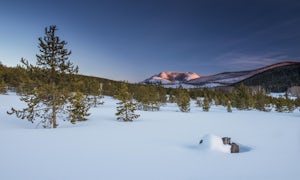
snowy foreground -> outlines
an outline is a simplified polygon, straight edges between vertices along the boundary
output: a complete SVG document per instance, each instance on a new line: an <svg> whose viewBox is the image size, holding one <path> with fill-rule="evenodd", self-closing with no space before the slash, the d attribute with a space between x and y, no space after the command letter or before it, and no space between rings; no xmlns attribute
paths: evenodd
<svg viewBox="0 0 300 180"><path fill-rule="evenodd" d="M92 114L87 122L79 123L75 125L62 121L58 129L48 129L36 128L36 124L32 124L25 120L18 119L14 116L6 115L6 111L20 103L16 94L9 95L0 95L0 180L7 180L101 180L180 180L219 179L281 180L285 179L295 180L300 178L300 114L298 110L293 113L282 113L272 112L268 113L255 111L239 111L233 110L233 113L227 113L225 107L212 107L209 113L203 112L192 103L191 113L179 113L175 104L169 104L157 112L137 112L142 115L139 120L129 123L116 121L115 113L116 109L116 101L109 97L105 97L105 104L97 108L91 109ZM199 146L199 142L202 138L211 139L218 136L226 136L231 137L232 141L240 144L242 153L232 154L218 148L211 148L203 143Z"/></svg>

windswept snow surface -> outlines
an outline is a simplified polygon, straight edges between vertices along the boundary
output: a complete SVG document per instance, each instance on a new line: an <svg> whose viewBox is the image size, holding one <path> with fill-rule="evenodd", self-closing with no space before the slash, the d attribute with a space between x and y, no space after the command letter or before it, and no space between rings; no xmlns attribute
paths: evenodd
<svg viewBox="0 0 300 180"><path fill-rule="evenodd" d="M22 106L15 94L0 95L0 180L64 180L68 179L77 180L97 180L101 179L110 180L191 180L208 179L212 180L221 179L266 180L266 179L279 180L287 179L295 180L300 178L300 114L298 110L293 113L282 113L272 112L268 113L255 111L238 111L233 108L233 113L227 113L224 107L212 107L210 112L202 112L192 101L191 113L185 113L179 112L176 104L169 104L157 112L138 112L142 116L137 120L131 123L120 122L116 121L115 113L117 101L109 97L105 97L105 105L90 110L92 114L88 121L74 125L67 122L60 122L60 126L56 129L48 129L36 128L36 125L6 114L10 107ZM233 141L243 144L242 153L234 154L208 150L204 151L198 142L207 134L213 134L223 137L231 137Z"/></svg>

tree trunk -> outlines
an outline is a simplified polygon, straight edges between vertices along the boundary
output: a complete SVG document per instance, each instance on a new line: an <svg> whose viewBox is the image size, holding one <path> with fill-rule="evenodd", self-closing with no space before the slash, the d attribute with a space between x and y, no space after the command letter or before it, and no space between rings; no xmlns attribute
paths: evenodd
<svg viewBox="0 0 300 180"><path fill-rule="evenodd" d="M53 128L56 128L57 127L56 118L56 107L57 106L53 105L52 110L52 118L53 124Z"/></svg>
<svg viewBox="0 0 300 180"><path fill-rule="evenodd" d="M57 112L56 105L56 95L54 92L52 100L53 101L52 104L52 116L53 128L56 128L57 127L56 118L56 110ZM55 83L52 84L54 90L55 92Z"/></svg>

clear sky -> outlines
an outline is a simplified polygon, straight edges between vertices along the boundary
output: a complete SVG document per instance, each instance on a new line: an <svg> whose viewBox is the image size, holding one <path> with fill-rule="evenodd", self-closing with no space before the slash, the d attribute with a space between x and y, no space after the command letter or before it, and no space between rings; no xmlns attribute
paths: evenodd
<svg viewBox="0 0 300 180"><path fill-rule="evenodd" d="M52 0L0 0L0 61L6 66L16 66L20 61L21 57L27 58L30 62L35 63L35 56L38 52L38 37L43 36L45 26L57 25L60 37L68 42L67 48L72 50L71 61L80 67L80 74L90 75L117 80L127 80L131 82L138 82L162 71L196 72L200 75L208 75L226 71L248 70L283 61L300 61L300 0L294 0L146 0L86 0L82 1Z"/></svg>

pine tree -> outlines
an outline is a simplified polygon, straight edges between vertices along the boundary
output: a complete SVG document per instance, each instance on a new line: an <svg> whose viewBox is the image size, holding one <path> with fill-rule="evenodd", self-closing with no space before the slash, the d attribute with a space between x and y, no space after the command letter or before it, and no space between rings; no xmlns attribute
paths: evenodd
<svg viewBox="0 0 300 180"><path fill-rule="evenodd" d="M275 110L278 112L283 112L284 110L284 102L285 100L281 97L280 97L276 99L275 102Z"/></svg>
<svg viewBox="0 0 300 180"><path fill-rule="evenodd" d="M104 103L102 99L104 98L103 91L103 85L102 83L98 83L96 80L95 84L97 84L95 87L94 88L96 89L92 94L92 99L91 97L92 103L92 104L95 108L96 107L99 105L103 105ZM97 87L98 84L99 87L97 89Z"/></svg>
<svg viewBox="0 0 300 180"><path fill-rule="evenodd" d="M231 114L232 110L231 101L229 100L228 99L227 106L227 112L230 112Z"/></svg>
<svg viewBox="0 0 300 180"><path fill-rule="evenodd" d="M188 90L186 90L182 88L178 88L178 91L176 99L177 100L177 104L181 112L190 112L190 97L187 91Z"/></svg>
<svg viewBox="0 0 300 180"><path fill-rule="evenodd" d="M202 103L201 97L197 97L196 100L196 104L198 107L202 107L203 105L203 101Z"/></svg>
<svg viewBox="0 0 300 180"><path fill-rule="evenodd" d="M124 83L123 82L117 92L116 96L115 96L119 101L117 104L117 110L116 117L117 115L117 120L124 121L132 121L137 118L141 115L135 114L137 104L135 103L133 99L133 95L130 93L129 93L127 85Z"/></svg>
<svg viewBox="0 0 300 180"><path fill-rule="evenodd" d="M296 107L300 107L300 97L297 97L296 101L295 99L295 105Z"/></svg>
<svg viewBox="0 0 300 180"><path fill-rule="evenodd" d="M74 124L78 121L86 121L87 119L86 117L90 115L88 112L90 108L91 107L86 105L89 103L89 98L88 98L81 93L79 92L75 93L71 96L69 100L70 102L68 108L69 114L69 118L70 122Z"/></svg>
<svg viewBox="0 0 300 180"><path fill-rule="evenodd" d="M261 90L260 90L256 93L255 98L255 105L254 103L255 109L262 111L267 111L266 106L266 97L263 91Z"/></svg>
<svg viewBox="0 0 300 180"><path fill-rule="evenodd" d="M0 60L0 94L5 94L6 92L6 82L5 84L4 79L5 69L6 69L2 64Z"/></svg>
<svg viewBox="0 0 300 180"><path fill-rule="evenodd" d="M11 110L8 114L16 114L16 116L22 119L26 119L33 123L34 121L39 120L45 128L55 128L58 126L57 119L59 113L64 113L62 114L71 113L64 107L71 101L72 95L70 87L74 84L74 74L78 74L78 67L72 64L69 59L71 52L66 48L67 42L60 40L59 36L56 35L57 27L53 25L45 28L45 36L39 38L39 48L40 54L36 55L37 60L36 65L29 64L28 62L22 58L21 62L25 67L26 70L34 84L30 83L33 88L29 88L26 93L22 96L20 100L26 102L27 107L21 110L17 110L13 108Z"/></svg>
<svg viewBox="0 0 300 180"><path fill-rule="evenodd" d="M203 102L203 106L202 107L203 111L208 112L210 108L211 105L208 97L206 96L205 95Z"/></svg>
<svg viewBox="0 0 300 180"><path fill-rule="evenodd" d="M161 83L157 85L157 89L159 93L159 102L160 106L166 104L167 102L167 92L165 87L161 84Z"/></svg>
<svg viewBox="0 0 300 180"><path fill-rule="evenodd" d="M160 108L160 95L156 87L152 86L149 86L148 90L150 94L150 98L149 101L150 99L149 103L151 111L158 111Z"/></svg>
<svg viewBox="0 0 300 180"><path fill-rule="evenodd" d="M135 92L134 96L135 98L138 102L138 109L140 110L149 111L149 110L153 111L157 111L161 108L160 107L162 104L160 100L161 100L160 94L157 87L152 85L149 85L145 86L139 86L134 89L136 89Z"/></svg>
<svg viewBox="0 0 300 180"><path fill-rule="evenodd" d="M287 92L285 94L285 104L286 106L285 111L288 112L293 112L295 109L295 104L293 100L289 98L289 96Z"/></svg>
<svg viewBox="0 0 300 180"><path fill-rule="evenodd" d="M171 103L175 103L176 101L176 96L173 94L169 94L168 102Z"/></svg>
<svg viewBox="0 0 300 180"><path fill-rule="evenodd" d="M138 105L137 106L139 110L142 110L147 111L151 108L149 107L150 101L150 96L149 92L146 87L147 86L139 86L137 89L137 90L134 95L135 95L135 99L138 101Z"/></svg>
<svg viewBox="0 0 300 180"><path fill-rule="evenodd" d="M6 86L5 82L1 79L0 80L0 94L5 94L7 92L6 87ZM1 77L0 76L0 78L1 78Z"/></svg>
<svg viewBox="0 0 300 180"><path fill-rule="evenodd" d="M176 92L175 91L177 90L171 89L169 93L169 95L168 102L171 103L176 103Z"/></svg>
<svg viewBox="0 0 300 180"><path fill-rule="evenodd" d="M234 97L235 102L234 104L237 109L242 110L248 110L252 108L253 106L253 99L249 89L244 85L243 84L238 87L237 86L235 93L234 92L235 99Z"/></svg>

